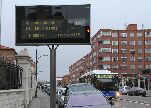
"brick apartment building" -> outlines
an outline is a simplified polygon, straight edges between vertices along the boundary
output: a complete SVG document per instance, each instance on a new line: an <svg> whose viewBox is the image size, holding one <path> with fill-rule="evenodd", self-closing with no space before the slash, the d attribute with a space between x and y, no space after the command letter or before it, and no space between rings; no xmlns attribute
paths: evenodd
<svg viewBox="0 0 151 108"><path fill-rule="evenodd" d="M15 49L4 46L0 45L0 57L2 58L5 57L3 58L7 60L14 61L15 60L15 56L17 53L15 50Z"/></svg>
<svg viewBox="0 0 151 108"><path fill-rule="evenodd" d="M141 74L142 70L147 69L151 69L151 29L142 29L138 30L137 28L137 24L129 24L126 29L127 30L120 30L104 29L100 29L91 39L91 52L82 58L80 59L69 67L69 83L77 81L79 77L85 73L91 71L89 70L102 69L107 69L113 72L119 73L119 77L129 77L133 78Z"/></svg>

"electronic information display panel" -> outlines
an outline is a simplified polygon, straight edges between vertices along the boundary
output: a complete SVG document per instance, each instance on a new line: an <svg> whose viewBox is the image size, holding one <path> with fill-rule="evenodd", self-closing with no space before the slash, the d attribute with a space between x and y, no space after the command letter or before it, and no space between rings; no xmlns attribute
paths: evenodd
<svg viewBox="0 0 151 108"><path fill-rule="evenodd" d="M31 46L36 45L48 45L52 44L56 45L85 45L90 44L90 4L87 4L83 5L47 5L27 6L16 6L16 45L27 45Z"/></svg>

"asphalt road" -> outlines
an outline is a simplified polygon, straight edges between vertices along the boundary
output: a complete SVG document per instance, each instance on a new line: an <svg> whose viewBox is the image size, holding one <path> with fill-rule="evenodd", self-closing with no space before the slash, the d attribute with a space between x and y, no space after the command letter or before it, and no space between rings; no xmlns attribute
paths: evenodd
<svg viewBox="0 0 151 108"><path fill-rule="evenodd" d="M139 96L129 96L125 95L121 96L118 100L114 100L114 102L113 100L114 104L113 108L151 108L151 94L149 94L145 97ZM42 90L38 90L38 98L34 98L30 104L28 108L50 108L50 98L46 93L41 91ZM57 108L58 108L57 104L56 107Z"/></svg>
<svg viewBox="0 0 151 108"><path fill-rule="evenodd" d="M147 95L146 97L138 96L131 96L123 95L125 96L122 96L118 99L120 100L114 100L114 104L113 108L151 108L151 95Z"/></svg>

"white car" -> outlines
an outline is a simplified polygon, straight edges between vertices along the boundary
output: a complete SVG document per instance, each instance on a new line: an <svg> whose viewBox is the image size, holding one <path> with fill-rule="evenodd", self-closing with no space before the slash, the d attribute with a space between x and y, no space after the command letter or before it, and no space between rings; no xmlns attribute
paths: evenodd
<svg viewBox="0 0 151 108"><path fill-rule="evenodd" d="M131 87L127 86L122 86L124 87L120 87L119 90L121 93L122 94L127 95L127 94Z"/></svg>
<svg viewBox="0 0 151 108"><path fill-rule="evenodd" d="M64 108L64 97L66 97L62 94L65 93L66 88L58 87L57 86L56 95L56 103L57 103L59 108Z"/></svg>

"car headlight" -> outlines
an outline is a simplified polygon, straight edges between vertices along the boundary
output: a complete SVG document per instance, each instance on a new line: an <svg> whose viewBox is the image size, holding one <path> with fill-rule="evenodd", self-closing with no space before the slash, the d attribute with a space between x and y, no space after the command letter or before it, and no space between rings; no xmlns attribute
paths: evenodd
<svg viewBox="0 0 151 108"><path fill-rule="evenodd" d="M118 92L116 92L116 96L120 96L120 93Z"/></svg>

